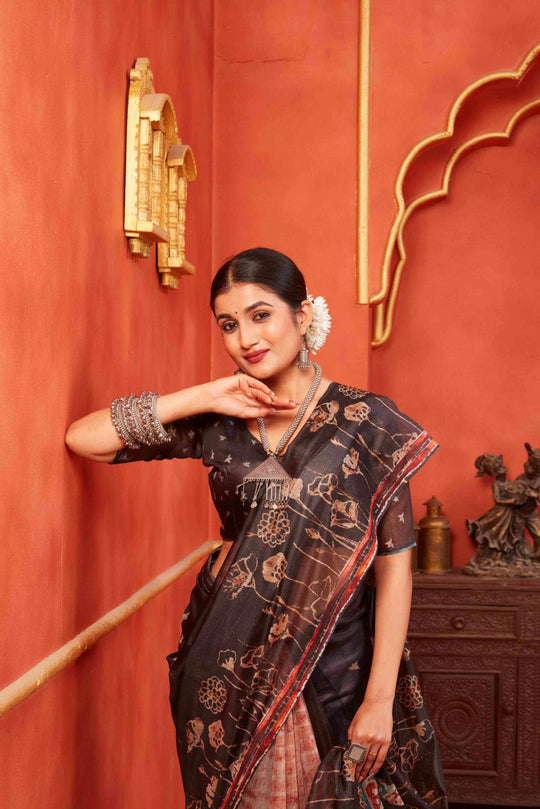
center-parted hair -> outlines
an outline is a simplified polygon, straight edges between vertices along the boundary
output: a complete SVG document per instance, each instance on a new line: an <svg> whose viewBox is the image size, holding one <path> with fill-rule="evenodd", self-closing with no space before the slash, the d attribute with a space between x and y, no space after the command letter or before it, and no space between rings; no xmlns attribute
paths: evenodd
<svg viewBox="0 0 540 809"><path fill-rule="evenodd" d="M213 312L216 296L229 290L234 283L251 283L260 285L273 292L289 305L293 311L298 311L302 302L307 296L305 279L295 263L283 253L268 248L258 247L241 252L226 261L217 272L211 285L210 302Z"/></svg>

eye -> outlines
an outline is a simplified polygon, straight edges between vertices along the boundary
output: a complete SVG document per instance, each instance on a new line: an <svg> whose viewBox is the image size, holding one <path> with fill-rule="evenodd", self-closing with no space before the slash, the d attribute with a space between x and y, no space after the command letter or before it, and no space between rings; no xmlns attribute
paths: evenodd
<svg viewBox="0 0 540 809"><path fill-rule="evenodd" d="M261 321L266 319L270 316L270 312L264 311L258 311L254 316L254 321Z"/></svg>
<svg viewBox="0 0 540 809"><path fill-rule="evenodd" d="M236 327L236 323L233 321L226 321L222 326L222 330L227 333L229 333L233 331Z"/></svg>

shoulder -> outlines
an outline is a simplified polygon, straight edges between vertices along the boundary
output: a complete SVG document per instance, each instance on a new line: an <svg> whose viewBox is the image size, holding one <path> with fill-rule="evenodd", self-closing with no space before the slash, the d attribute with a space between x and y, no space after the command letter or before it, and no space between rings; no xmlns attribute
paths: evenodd
<svg viewBox="0 0 540 809"><path fill-rule="evenodd" d="M364 402L371 407L378 409L382 412L386 410L394 411L398 412L398 408L394 401L386 395L345 383L335 381L331 383L333 386L332 392L334 397L338 399L345 405L360 401Z"/></svg>
<svg viewBox="0 0 540 809"><path fill-rule="evenodd" d="M396 434L416 436L423 432L423 428L412 418L400 408L393 399L384 394L335 381L332 396L336 403L334 410L338 410L345 421L366 422L374 428L388 432L394 438Z"/></svg>

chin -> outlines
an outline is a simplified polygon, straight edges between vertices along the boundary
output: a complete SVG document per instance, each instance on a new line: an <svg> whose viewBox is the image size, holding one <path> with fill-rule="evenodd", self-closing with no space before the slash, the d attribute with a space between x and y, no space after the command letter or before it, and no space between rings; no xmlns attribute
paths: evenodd
<svg viewBox="0 0 540 809"><path fill-rule="evenodd" d="M272 376L277 372L270 370L261 368L257 365L246 369L246 373L255 378L263 380Z"/></svg>
<svg viewBox="0 0 540 809"><path fill-rule="evenodd" d="M262 361L246 368L246 372L251 376L261 380L272 377L280 373L283 369L279 367L277 368L272 364L265 364L265 361Z"/></svg>

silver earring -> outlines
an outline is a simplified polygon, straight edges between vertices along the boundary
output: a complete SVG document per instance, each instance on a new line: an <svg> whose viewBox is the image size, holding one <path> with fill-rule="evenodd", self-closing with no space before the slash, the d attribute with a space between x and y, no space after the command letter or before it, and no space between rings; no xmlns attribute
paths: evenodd
<svg viewBox="0 0 540 809"><path fill-rule="evenodd" d="M306 343L305 337L303 337L303 344L298 354L298 364L297 362L299 368L306 368L311 367L312 363L309 356L309 350Z"/></svg>

